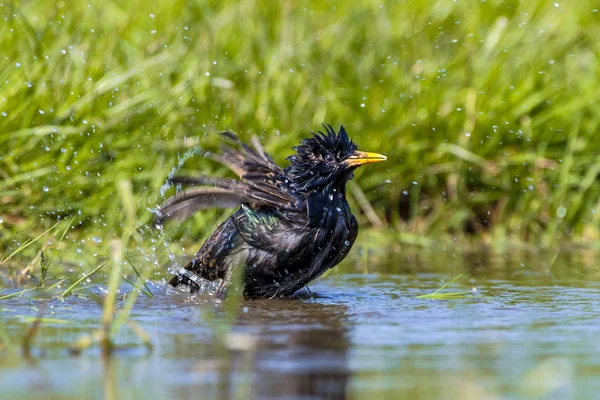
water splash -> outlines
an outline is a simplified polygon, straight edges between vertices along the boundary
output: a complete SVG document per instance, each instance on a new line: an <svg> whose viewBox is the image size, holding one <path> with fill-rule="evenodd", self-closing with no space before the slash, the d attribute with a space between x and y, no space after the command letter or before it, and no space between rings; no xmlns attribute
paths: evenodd
<svg viewBox="0 0 600 400"><path fill-rule="evenodd" d="M202 155L207 154L205 150L198 146L199 147L194 147L185 152L183 156L178 157L178 161L176 165L172 168L168 175L166 182L161 186L160 190L160 194L163 198L166 191L172 187L171 179L175 176L176 173L180 171L183 165L188 159L197 155Z"/></svg>
<svg viewBox="0 0 600 400"><path fill-rule="evenodd" d="M181 169L186 161L191 158L199 155L204 157L208 152L198 146L191 148L182 155L178 157L177 163L173 167L169 173L165 182L160 189L160 194L163 198L167 190L174 186L171 180ZM172 241L167 233L161 224L155 224L153 234L156 235L156 240L162 244L167 252L170 263L167 268L169 274L174 274L183 266L177 261L177 257L171 249L171 245ZM145 259L156 266L160 265L157 255L156 247L152 246L152 254L148 254L144 249L137 248L144 255ZM211 282L201 280L201 285L199 293L204 293L216 291L216 286ZM152 208L148 208L149 211L158 217L162 217L159 206ZM167 282L165 281L162 283L167 287Z"/></svg>

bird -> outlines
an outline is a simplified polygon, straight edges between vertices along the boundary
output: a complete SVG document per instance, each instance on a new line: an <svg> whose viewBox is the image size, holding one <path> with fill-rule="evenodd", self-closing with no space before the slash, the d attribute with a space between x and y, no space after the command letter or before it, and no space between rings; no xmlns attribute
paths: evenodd
<svg viewBox="0 0 600 400"><path fill-rule="evenodd" d="M346 185L359 166L387 160L383 154L360 151L341 124L337 132L329 125L323 124L324 131L311 132L311 136L303 139L300 145L293 147L294 153L287 158L289 165L282 169L265 150L256 136L251 138L250 145L241 141L232 131L220 132L224 142L219 153L211 153L210 158L228 167L239 179L222 178L204 175L194 176L174 176L169 179L171 183L184 188L164 202L156 212L154 223L158 226L171 219L185 219L197 211L213 207L238 209L216 228L189 262L177 270L169 282L171 286L186 285L191 293L198 292L202 286L202 278L209 281L220 280L216 295L224 299L235 277L240 276L244 298L274 298L289 297L342 261L352 248L358 233L358 224L346 198Z"/></svg>

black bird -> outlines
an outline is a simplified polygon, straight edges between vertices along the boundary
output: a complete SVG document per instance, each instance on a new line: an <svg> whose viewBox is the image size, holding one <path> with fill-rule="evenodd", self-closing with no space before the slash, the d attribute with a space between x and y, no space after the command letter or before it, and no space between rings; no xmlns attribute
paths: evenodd
<svg viewBox="0 0 600 400"><path fill-rule="evenodd" d="M361 165L387 160L383 155L359 151L342 126L337 134L330 125L324 125L326 133L318 131L294 148L296 153L288 157L291 164L282 170L263 149L256 137L252 138L252 147L242 143L236 135L228 131L221 134L236 146L223 146L222 154L211 157L228 167L242 179L238 180L206 176L192 177L172 177L171 182L183 185L203 185L179 192L164 203L157 214L156 224L174 218L186 218L196 211L210 207L241 207L232 216L222 223L204 243L194 258L171 278L170 285L188 284L192 293L200 289L200 277L211 281L222 279L217 295L222 296L231 282L235 268L242 268L245 297L282 297L291 295L344 259L355 241L358 231L358 225L346 199L346 184L353 176L353 171Z"/></svg>

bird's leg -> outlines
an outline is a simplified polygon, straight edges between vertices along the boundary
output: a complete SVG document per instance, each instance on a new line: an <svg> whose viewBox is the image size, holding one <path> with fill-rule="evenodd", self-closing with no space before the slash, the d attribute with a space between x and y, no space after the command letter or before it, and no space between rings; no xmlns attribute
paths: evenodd
<svg viewBox="0 0 600 400"><path fill-rule="evenodd" d="M198 276L192 272L182 267L177 271L174 276L170 279L169 284L175 287L179 286L181 284L188 285L191 294L197 293L201 289L201 284L200 280Z"/></svg>
<svg viewBox="0 0 600 400"><path fill-rule="evenodd" d="M308 286L305 286L299 290L289 297L294 298L299 300L306 299L317 298L320 296L319 295L312 291Z"/></svg>
<svg viewBox="0 0 600 400"><path fill-rule="evenodd" d="M227 292L229 287L231 284L233 275L232 270L228 269L218 288L216 293L216 297L219 299L223 299L227 296Z"/></svg>

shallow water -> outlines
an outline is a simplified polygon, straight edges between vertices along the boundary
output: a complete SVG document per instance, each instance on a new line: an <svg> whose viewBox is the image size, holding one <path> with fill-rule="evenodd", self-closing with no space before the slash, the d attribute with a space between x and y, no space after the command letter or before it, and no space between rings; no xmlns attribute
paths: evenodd
<svg viewBox="0 0 600 400"><path fill-rule="evenodd" d="M125 328L119 338L120 348L110 360L103 361L98 349L91 348L79 356L71 356L67 349L76 339L100 327L101 309L92 288L84 297L47 301L45 317L59 320L44 322L35 340L32 359L27 361L18 355L0 358L0 398L223 398L476 398L594 398L600 389L600 281L596 254L574 252L558 256L541 254L492 256L484 254L453 256L447 253L429 252L407 256L397 255L364 265L354 260L342 265L337 272L310 287L320 297L295 300L244 301L231 325L227 323L223 305L208 299L167 290L161 282L151 285L155 298L140 297L131 318L150 335L154 350L147 351L133 332ZM3 301L2 321L13 338L25 331L24 317L37 315L40 302L18 298ZM419 295L428 294L469 267L469 272L445 291L473 291L472 295L452 300L417 299Z"/></svg>

